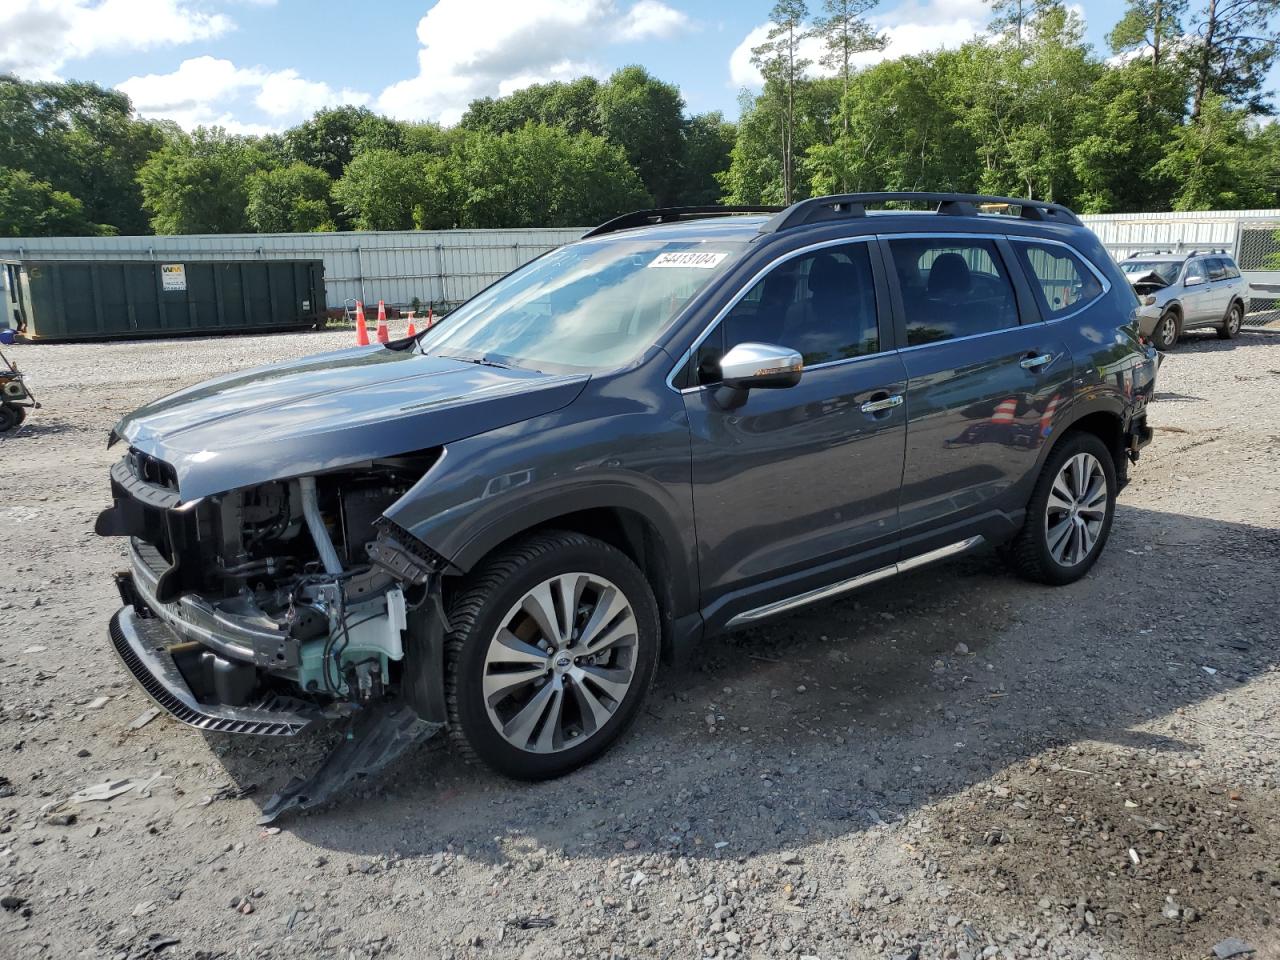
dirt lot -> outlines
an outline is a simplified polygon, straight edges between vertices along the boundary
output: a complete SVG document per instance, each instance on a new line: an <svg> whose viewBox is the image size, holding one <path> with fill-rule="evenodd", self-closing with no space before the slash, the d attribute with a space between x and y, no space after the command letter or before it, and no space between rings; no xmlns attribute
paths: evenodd
<svg viewBox="0 0 1280 960"><path fill-rule="evenodd" d="M664 674L638 727L600 763L556 782L529 787L465 766L436 742L405 758L390 776L335 806L263 831L254 819L273 790L320 759L324 737L291 744L200 735L163 717L131 730L149 704L108 652L105 635L120 547L91 533L107 493L105 433L122 411L169 389L229 369L348 343L347 334L106 345L22 346L14 350L47 405L20 434L0 442L8 494L0 504L7 567L0 604L0 957L569 957L1202 958L1228 936L1247 940L1259 958L1280 958L1280 470L1280 335L1249 332L1233 343L1194 335L1166 361L1152 418L1159 432L1123 494L1109 550L1086 581L1055 591L1014 580L992 554L978 554L708 645L686 674ZM151 783L108 801L67 802L78 789L127 776Z"/></svg>

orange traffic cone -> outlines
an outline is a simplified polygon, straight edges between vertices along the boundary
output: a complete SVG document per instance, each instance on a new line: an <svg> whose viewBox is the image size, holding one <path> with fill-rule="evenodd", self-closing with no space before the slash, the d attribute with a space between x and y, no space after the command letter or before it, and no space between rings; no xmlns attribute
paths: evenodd
<svg viewBox="0 0 1280 960"><path fill-rule="evenodd" d="M434 326L435 320L433 314L433 310L431 306L429 306L428 313L426 328L429 329Z"/></svg>
<svg viewBox="0 0 1280 960"><path fill-rule="evenodd" d="M370 344L367 328L367 324L365 316L362 302L356 301L356 337L357 345L362 346L366 346Z"/></svg>
<svg viewBox="0 0 1280 960"><path fill-rule="evenodd" d="M411 309L408 315L408 326L406 336L411 337L416 336L416 329L414 321L414 314Z"/></svg>
<svg viewBox="0 0 1280 960"><path fill-rule="evenodd" d="M389 342L389 332L388 328L384 301L379 300L378 307L376 334L377 341L384 344Z"/></svg>

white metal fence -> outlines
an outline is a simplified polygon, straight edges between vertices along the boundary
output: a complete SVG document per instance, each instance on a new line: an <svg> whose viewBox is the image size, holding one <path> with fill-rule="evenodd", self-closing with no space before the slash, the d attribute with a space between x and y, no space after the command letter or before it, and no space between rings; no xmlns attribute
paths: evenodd
<svg viewBox="0 0 1280 960"><path fill-rule="evenodd" d="M338 233L49 238L0 238L0 260L150 260L323 259L325 270L326 297L329 309L342 309L358 299L370 304L380 299L394 306L407 306L416 299L422 304L453 305L469 298L488 284L544 252L580 237L587 228L541 229L356 232ZM1257 323L1280 317L1280 209L1262 210L1090 215L1082 218L1117 260L1139 250L1225 249L1233 255L1251 286L1256 314L1248 320Z"/></svg>
<svg viewBox="0 0 1280 960"><path fill-rule="evenodd" d="M544 229L357 232L336 233L44 238L0 238L0 260L151 260L163 262L190 260L268 260L319 259L324 261L327 307L340 310L359 298L369 305L381 300L392 306L408 306L416 299L423 305L450 306L464 301L495 280L549 250L580 237L586 229Z"/></svg>

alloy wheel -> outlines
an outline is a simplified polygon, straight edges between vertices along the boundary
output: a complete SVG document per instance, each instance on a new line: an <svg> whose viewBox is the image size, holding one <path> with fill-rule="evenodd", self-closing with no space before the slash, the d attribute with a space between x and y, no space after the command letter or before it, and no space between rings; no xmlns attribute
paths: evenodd
<svg viewBox="0 0 1280 960"><path fill-rule="evenodd" d="M629 690L635 675L638 625L630 601L611 581L594 574L575 572L552 577L535 586L510 608L490 642L484 661L483 694L488 717L496 730L510 745L528 753L553 753L580 745L607 725Z"/></svg>
<svg viewBox="0 0 1280 960"><path fill-rule="evenodd" d="M1045 512L1045 526L1046 540L1050 554L1057 563L1065 567L1075 567L1089 556L1102 530L1108 508L1108 491L1106 478L1101 463L1092 453L1077 453L1064 463L1051 487Z"/></svg>
<svg viewBox="0 0 1280 960"><path fill-rule="evenodd" d="M1242 322L1242 309L1239 304L1232 305L1227 322L1228 331L1233 335L1239 332Z"/></svg>
<svg viewBox="0 0 1280 960"><path fill-rule="evenodd" d="M1177 324L1176 320L1172 314L1167 314L1160 322L1159 338L1164 344L1172 344L1177 334Z"/></svg>

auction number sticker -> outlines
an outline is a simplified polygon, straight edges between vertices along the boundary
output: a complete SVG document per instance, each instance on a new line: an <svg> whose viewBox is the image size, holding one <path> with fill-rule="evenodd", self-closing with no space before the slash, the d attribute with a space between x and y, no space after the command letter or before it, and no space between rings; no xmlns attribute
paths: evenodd
<svg viewBox="0 0 1280 960"><path fill-rule="evenodd" d="M727 253L685 251L678 252L664 252L648 265L652 267L674 267L704 269L714 269L727 257Z"/></svg>

